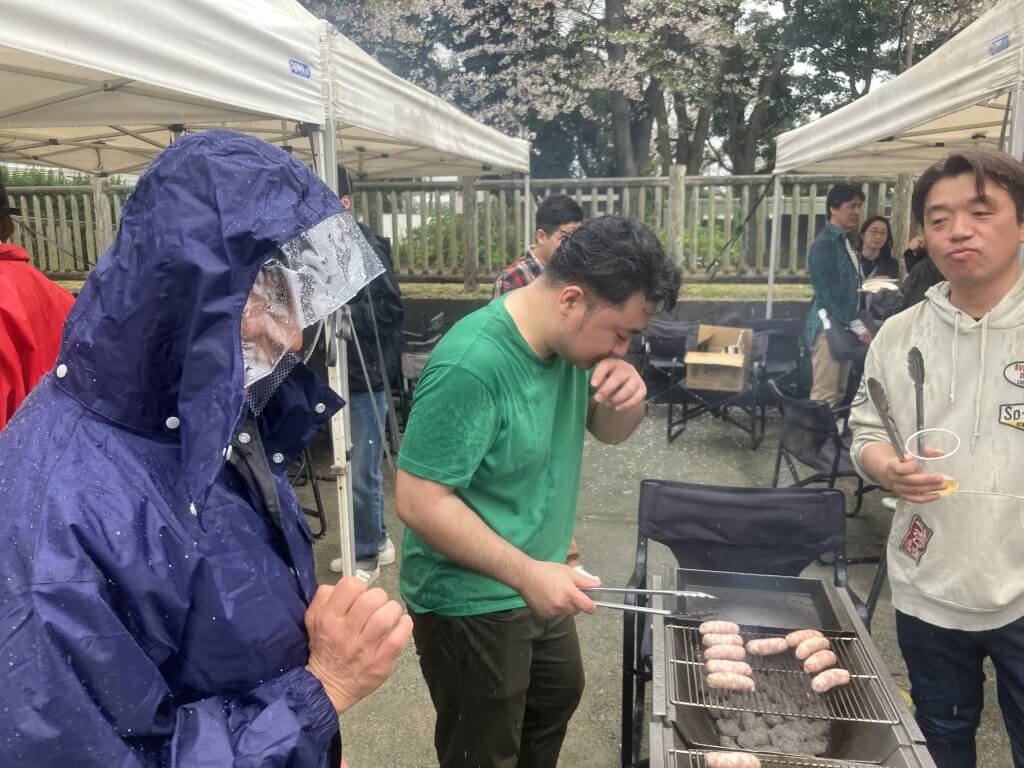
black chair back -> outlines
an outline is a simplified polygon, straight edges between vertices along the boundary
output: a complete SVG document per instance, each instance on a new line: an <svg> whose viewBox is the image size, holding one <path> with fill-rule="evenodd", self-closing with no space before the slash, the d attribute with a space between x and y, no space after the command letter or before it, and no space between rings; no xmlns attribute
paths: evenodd
<svg viewBox="0 0 1024 768"><path fill-rule="evenodd" d="M680 321L664 317L654 317L643 334L650 355L655 358L677 358L682 362L688 349L693 348L696 344L698 323L690 321Z"/></svg>
<svg viewBox="0 0 1024 768"><path fill-rule="evenodd" d="M836 417L829 405L823 401L797 399L784 394L774 382L769 382L769 387L779 402L782 415L780 442L780 449L807 466L819 467L825 454L830 453L834 456L836 450L842 450L840 437L836 423Z"/></svg>
<svg viewBox="0 0 1024 768"><path fill-rule="evenodd" d="M836 584L843 587L846 578L845 565L846 517L844 495L838 490L793 488L789 489L724 487L657 480L645 480L641 483L638 540L652 539L669 547L682 568L796 576L823 554L836 553Z"/></svg>

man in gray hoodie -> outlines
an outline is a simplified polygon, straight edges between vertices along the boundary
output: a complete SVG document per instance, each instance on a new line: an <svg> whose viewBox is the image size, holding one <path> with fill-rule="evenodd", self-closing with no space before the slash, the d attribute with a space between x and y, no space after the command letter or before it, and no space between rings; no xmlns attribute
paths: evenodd
<svg viewBox="0 0 1024 768"><path fill-rule="evenodd" d="M912 211L923 229L928 251L946 281L930 288L923 302L888 320L869 349L864 375L885 385L897 429L905 439L916 430L915 387L908 369L908 353L915 345L924 357L924 426L954 431L962 444L938 475L912 458L901 462L870 399L852 412L853 458L861 475L888 488L900 497L888 542L887 553L899 643L908 668L917 718L938 768L958 768L976 765L975 735L983 706L983 659L990 657L996 669L999 700L1010 739L1016 768L1024 767L1024 476L1019 462L1024 455L1024 282L1017 250L1024 239L1024 165L1005 154L968 151L954 154L927 170L915 186Z"/></svg>

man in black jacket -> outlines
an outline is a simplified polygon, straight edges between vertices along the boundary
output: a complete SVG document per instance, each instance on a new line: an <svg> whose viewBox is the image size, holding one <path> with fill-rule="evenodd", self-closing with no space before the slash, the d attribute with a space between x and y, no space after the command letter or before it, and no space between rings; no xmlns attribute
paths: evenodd
<svg viewBox="0 0 1024 768"><path fill-rule="evenodd" d="M404 314L398 282L392 266L390 241L377 235L363 223L359 227L385 267L385 272L360 291L350 303L354 339L347 344L350 419L352 447L350 470L353 494L353 513L355 541L356 576L370 584L379 577L380 566L395 562L395 548L383 521L382 461L384 450L383 426L386 422L391 394L391 380L397 373L400 362L401 327ZM352 206L351 182L344 169L339 167L339 195L345 208L350 210ZM341 571L341 558L331 562L331 570Z"/></svg>

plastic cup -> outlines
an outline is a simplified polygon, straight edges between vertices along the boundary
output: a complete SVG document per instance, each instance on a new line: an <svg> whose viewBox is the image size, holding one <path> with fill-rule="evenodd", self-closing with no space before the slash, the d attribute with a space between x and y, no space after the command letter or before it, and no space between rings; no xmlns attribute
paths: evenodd
<svg viewBox="0 0 1024 768"><path fill-rule="evenodd" d="M905 445L905 451L919 462L922 474L930 474L941 475L946 481L945 487L936 493L940 496L947 496L959 489L959 481L951 473L951 459L959 450L961 442L959 436L951 430L940 428L928 428L916 432L907 439Z"/></svg>

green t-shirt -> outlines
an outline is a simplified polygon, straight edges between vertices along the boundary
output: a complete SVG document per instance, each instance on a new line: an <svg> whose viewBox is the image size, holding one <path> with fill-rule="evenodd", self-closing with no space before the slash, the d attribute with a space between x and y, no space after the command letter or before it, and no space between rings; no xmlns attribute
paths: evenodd
<svg viewBox="0 0 1024 768"><path fill-rule="evenodd" d="M458 497L477 513L492 530L536 560L564 562L573 531L588 405L588 374L560 358L540 359L524 340L504 306L504 296L459 321L435 348L419 381L399 458L399 467L411 474L455 488ZM407 528L403 542L400 584L402 596L412 611L457 616L495 612L525 606L523 599L509 586L450 561Z"/></svg>

